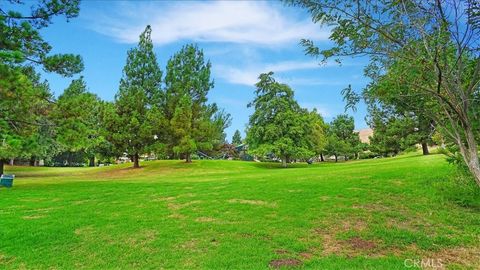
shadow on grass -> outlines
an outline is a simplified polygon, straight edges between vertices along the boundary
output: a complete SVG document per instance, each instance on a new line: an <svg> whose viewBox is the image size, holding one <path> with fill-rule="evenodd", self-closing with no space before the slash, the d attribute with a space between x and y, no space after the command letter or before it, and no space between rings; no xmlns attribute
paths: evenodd
<svg viewBox="0 0 480 270"><path fill-rule="evenodd" d="M463 208L470 209L476 211L480 211L480 188L476 184L472 176L458 168L457 174L453 176L448 178L444 181L440 181L433 184L437 189L439 194L444 200L455 204Z"/></svg>
<svg viewBox="0 0 480 270"><path fill-rule="evenodd" d="M286 168L282 166L283 165L279 162L256 162L252 164L255 167L265 169L287 169L304 168L317 167L319 166L318 162L317 164L307 164L306 162L300 163L290 163Z"/></svg>

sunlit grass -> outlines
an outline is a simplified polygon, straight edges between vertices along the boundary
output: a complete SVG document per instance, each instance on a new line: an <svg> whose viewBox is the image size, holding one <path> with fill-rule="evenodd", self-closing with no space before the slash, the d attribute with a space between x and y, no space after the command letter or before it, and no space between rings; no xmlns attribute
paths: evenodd
<svg viewBox="0 0 480 270"><path fill-rule="evenodd" d="M279 164L272 164L236 161L195 161L192 165L178 161L158 161L144 162L139 170L129 169L130 164L97 168L51 168L7 167L7 172L17 174L13 189L0 188L0 268L61 268L66 269L89 268L166 268L185 269L200 268L259 269L271 267L290 267L332 269L360 268L389 269L404 269L404 259L439 259L444 264L453 267L477 269L480 261L480 195L452 184L457 171L439 155L424 156L410 155L395 158L309 165L297 164L282 170Z"/></svg>

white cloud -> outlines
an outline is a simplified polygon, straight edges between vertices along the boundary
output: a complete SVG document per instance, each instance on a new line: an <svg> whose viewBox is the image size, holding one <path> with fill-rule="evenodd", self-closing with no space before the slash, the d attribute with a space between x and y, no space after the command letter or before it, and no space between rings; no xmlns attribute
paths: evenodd
<svg viewBox="0 0 480 270"><path fill-rule="evenodd" d="M284 61L278 63L258 65L252 65L245 67L241 68L229 66L221 65L214 66L215 75L231 83L252 86L258 81L258 76L262 73L271 71L280 73L290 71L312 69L321 67L317 62L313 61ZM280 78L279 81L286 83L288 82ZM277 76L277 80L279 77Z"/></svg>
<svg viewBox="0 0 480 270"><path fill-rule="evenodd" d="M249 1L218 1L196 2L189 1L169 3L161 2L138 2L132 3L116 3L107 13L95 14L91 13L90 24L93 30L116 39L121 42L128 43L138 43L138 37L148 23L152 26L152 38L155 44L161 45L183 40L191 40L199 42L222 42L276 46L288 43L298 43L301 38L309 38L317 40L328 40L329 31L321 28L311 22L308 16L300 18L291 12L287 12L278 5L267 2Z"/></svg>
<svg viewBox="0 0 480 270"><path fill-rule="evenodd" d="M286 77L281 76L277 77L279 81L287 84L291 86L319 86L323 85L334 86L341 86L345 87L349 84L347 80L341 79L326 79L311 77Z"/></svg>

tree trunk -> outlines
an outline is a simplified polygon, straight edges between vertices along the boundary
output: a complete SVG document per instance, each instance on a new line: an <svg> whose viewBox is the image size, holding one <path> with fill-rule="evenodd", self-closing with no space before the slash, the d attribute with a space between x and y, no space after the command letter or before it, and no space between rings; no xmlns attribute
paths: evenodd
<svg viewBox="0 0 480 270"><path fill-rule="evenodd" d="M320 157L321 161L322 162L326 161L324 159L323 153L320 153Z"/></svg>
<svg viewBox="0 0 480 270"><path fill-rule="evenodd" d="M4 161L0 159L0 175L3 175L4 173Z"/></svg>
<svg viewBox="0 0 480 270"><path fill-rule="evenodd" d="M348 159L347 155L345 155L344 158L345 161L349 160Z"/></svg>
<svg viewBox="0 0 480 270"><path fill-rule="evenodd" d="M16 159L12 158L9 160L9 165L12 166L14 166L14 160Z"/></svg>
<svg viewBox="0 0 480 270"><path fill-rule="evenodd" d="M192 161L191 157L191 153L186 153L185 160L186 158L186 163L191 163Z"/></svg>
<svg viewBox="0 0 480 270"><path fill-rule="evenodd" d="M282 157L282 167L285 168L287 167L287 158L286 155L283 159Z"/></svg>
<svg viewBox="0 0 480 270"><path fill-rule="evenodd" d="M423 155L429 155L429 153L428 144L425 142L423 142L421 143L422 147Z"/></svg>
<svg viewBox="0 0 480 270"><path fill-rule="evenodd" d="M480 163L479 159L477 143L473 134L473 130L469 129L467 135L467 144L469 148L468 154L469 158L469 162L467 164L470 171L473 175L478 186L480 187Z"/></svg>
<svg viewBox="0 0 480 270"><path fill-rule="evenodd" d="M139 155L140 154L136 153L133 155L134 167L135 168L140 168L139 163Z"/></svg>
<svg viewBox="0 0 480 270"><path fill-rule="evenodd" d="M470 172L473 175L477 185L480 187L480 163L479 159L477 143L471 129L465 130L466 136L466 144L463 143L460 138L457 137L456 140L457 145L459 146L460 152Z"/></svg>
<svg viewBox="0 0 480 270"><path fill-rule="evenodd" d="M472 159L468 165L469 169L473 175L478 186L480 187L480 165L478 157L478 153L475 153L476 158L472 158Z"/></svg>
<svg viewBox="0 0 480 270"><path fill-rule="evenodd" d="M335 156L335 162L338 162L338 158L337 154L333 155Z"/></svg>
<svg viewBox="0 0 480 270"><path fill-rule="evenodd" d="M35 166L35 162L36 160L35 156L32 156L29 161L29 165L31 166Z"/></svg>
<svg viewBox="0 0 480 270"><path fill-rule="evenodd" d="M93 156L89 158L89 166L91 167L95 167L95 156Z"/></svg>

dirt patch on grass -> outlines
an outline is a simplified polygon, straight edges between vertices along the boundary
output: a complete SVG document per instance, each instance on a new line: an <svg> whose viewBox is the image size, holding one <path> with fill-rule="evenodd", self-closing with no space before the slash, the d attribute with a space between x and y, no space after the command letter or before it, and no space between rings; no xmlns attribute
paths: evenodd
<svg viewBox="0 0 480 270"><path fill-rule="evenodd" d="M139 167L141 168L136 168L130 167L118 169L116 168L103 171L97 173L100 177L98 178L120 178L132 175L133 174L137 174L144 171L144 166Z"/></svg>
<svg viewBox="0 0 480 270"><path fill-rule="evenodd" d="M287 254L290 252L287 250L282 249L279 249L275 250L275 253L278 255Z"/></svg>
<svg viewBox="0 0 480 270"><path fill-rule="evenodd" d="M176 199L176 197L170 196L168 197L158 197L151 200L155 202L162 201L172 201Z"/></svg>
<svg viewBox="0 0 480 270"><path fill-rule="evenodd" d="M5 255L0 253L0 266L4 265L5 266L14 262L15 261L15 257L11 256L9 257ZM22 269L26 269L24 266L23 268L19 268Z"/></svg>
<svg viewBox="0 0 480 270"><path fill-rule="evenodd" d="M187 217L183 215L178 213L174 213L168 216L169 218L178 219L184 219Z"/></svg>
<svg viewBox="0 0 480 270"><path fill-rule="evenodd" d="M388 207L381 204L375 203L371 203L369 204L356 204L352 205L352 208L355 209L361 209L370 212L379 212L388 211L389 209Z"/></svg>
<svg viewBox="0 0 480 270"><path fill-rule="evenodd" d="M380 256L379 247L378 249L379 243L373 240L367 240L357 236L344 240L337 239L337 234L345 232L355 232L360 233L368 228L367 223L361 219L352 219L348 220L343 220L342 222L336 223L324 228L318 228L314 229L314 233L320 236L322 241L322 249L321 254L325 256L333 254L351 256L365 255L374 256Z"/></svg>
<svg viewBox="0 0 480 270"><path fill-rule="evenodd" d="M86 200L82 200L74 201L71 203L74 205L80 205L82 204L92 202L97 200L93 200L87 199Z"/></svg>
<svg viewBox="0 0 480 270"><path fill-rule="evenodd" d="M306 260L310 260L313 256L313 254L308 252L303 252L299 253L299 256Z"/></svg>
<svg viewBox="0 0 480 270"><path fill-rule="evenodd" d="M322 196L318 198L322 201L326 201L332 198L329 196Z"/></svg>
<svg viewBox="0 0 480 270"><path fill-rule="evenodd" d="M176 211L181 209L192 205L201 203L203 201L197 200L192 201L184 203L180 203L170 202L167 204L167 207L169 210Z"/></svg>
<svg viewBox="0 0 480 270"><path fill-rule="evenodd" d="M195 221L200 222L213 222L217 220L215 218L207 217L198 217L200 218L196 218Z"/></svg>
<svg viewBox="0 0 480 270"><path fill-rule="evenodd" d="M331 254L339 254L343 247L342 246L335 238L335 235L325 231L321 229L315 229L315 233L316 233L322 236L322 246L323 250L322 254L326 256L330 255Z"/></svg>
<svg viewBox="0 0 480 270"><path fill-rule="evenodd" d="M358 218L335 223L329 221L329 226L314 229L314 234L319 236L321 240L321 250L315 249L308 250L314 254L320 254L323 256L328 256L333 254L347 257L366 256L373 258L377 257L394 256L406 259L418 259L429 260L435 263L435 268L429 268L428 264L423 267L426 269L450 269L451 266L456 266L460 269L480 269L480 247L458 247L448 248L437 251L422 250L415 244L396 246L385 246L380 239L366 239L359 236L354 236L347 239L338 239L337 236L343 233L352 232L356 235L361 235L368 227L368 223L364 220ZM402 228L411 230L423 225L415 221L405 220L401 222L389 220L386 224L387 228L390 227ZM440 268L438 262L442 263ZM424 226L428 226L428 222Z"/></svg>
<svg viewBox="0 0 480 270"><path fill-rule="evenodd" d="M25 220L29 220L40 219L45 217L47 216L41 215L32 215L30 216L24 216L21 218Z"/></svg>
<svg viewBox="0 0 480 270"><path fill-rule="evenodd" d="M292 258L287 258L283 259L277 259L270 261L269 265L271 268L278 269L284 267L294 267L299 266L303 263L300 260Z"/></svg>
<svg viewBox="0 0 480 270"><path fill-rule="evenodd" d="M276 203L272 203L260 200L255 200L237 199L231 199L227 201L230 203L235 203L253 205L257 205L271 207L276 207Z"/></svg>
<svg viewBox="0 0 480 270"><path fill-rule="evenodd" d="M183 197L192 198L197 196L197 194L193 193L185 193L178 196L179 197Z"/></svg>
<svg viewBox="0 0 480 270"><path fill-rule="evenodd" d="M94 231L92 226L85 226L87 227L83 227L75 229L74 233L77 235L92 234Z"/></svg>
<svg viewBox="0 0 480 270"><path fill-rule="evenodd" d="M180 213L178 212L182 209L186 207L188 207L192 205L201 203L203 201L197 200L196 200L184 203L178 203L173 201L176 198L174 197L173 196L174 199L170 199L166 200L168 202L166 206L171 212L171 214L167 217L171 218L180 219L185 219L186 217Z"/></svg>
<svg viewBox="0 0 480 270"><path fill-rule="evenodd" d="M448 265L453 265L462 266L462 268L480 269L480 247L454 247L456 248L444 249L433 253L427 254L422 256L422 258L430 258L438 261L440 260L443 266L435 269L448 269ZM426 267L425 269L434 269Z"/></svg>
<svg viewBox="0 0 480 270"><path fill-rule="evenodd" d="M363 220L357 219L359 220L351 220L347 221L345 220L341 222L341 230L344 231L355 231L359 232L364 231L367 227L367 223Z"/></svg>
<svg viewBox="0 0 480 270"><path fill-rule="evenodd" d="M353 249L360 250L371 250L375 248L377 246L373 241L365 240L359 237L354 237L347 240L346 241Z"/></svg>
<svg viewBox="0 0 480 270"><path fill-rule="evenodd" d="M148 251L150 250L149 245L156 240L158 234L157 231L153 230L143 230L136 232L129 237L126 238L123 242L123 243L129 247L133 247L135 249L140 249L144 251Z"/></svg>
<svg viewBox="0 0 480 270"><path fill-rule="evenodd" d="M177 245L178 248L189 250L195 250L197 247L198 243L197 243L198 241L194 239L190 240L189 240Z"/></svg>
<svg viewBox="0 0 480 270"><path fill-rule="evenodd" d="M181 209L182 205L181 207L181 204L175 203L168 203L167 206L168 209L172 211L176 211L180 209Z"/></svg>

